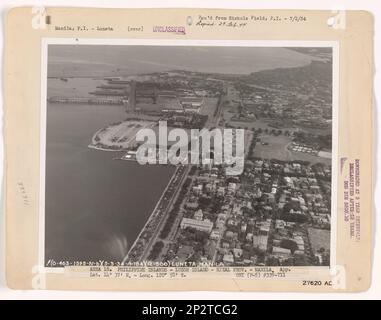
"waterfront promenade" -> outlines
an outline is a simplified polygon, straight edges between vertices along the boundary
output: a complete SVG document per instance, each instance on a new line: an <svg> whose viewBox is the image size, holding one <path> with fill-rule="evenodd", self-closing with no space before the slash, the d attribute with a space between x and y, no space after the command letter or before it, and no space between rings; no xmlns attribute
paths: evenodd
<svg viewBox="0 0 381 320"><path fill-rule="evenodd" d="M151 214L134 243L123 260L123 264L130 261L142 261L146 260L153 246L156 242L160 233L160 232L164 225L169 212L177 197L185 180L189 173L191 166L178 166L175 172Z"/></svg>

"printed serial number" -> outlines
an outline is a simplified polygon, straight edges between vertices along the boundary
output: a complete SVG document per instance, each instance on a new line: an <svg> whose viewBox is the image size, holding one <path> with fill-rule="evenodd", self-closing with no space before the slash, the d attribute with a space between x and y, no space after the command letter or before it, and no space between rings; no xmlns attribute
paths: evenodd
<svg viewBox="0 0 381 320"><path fill-rule="evenodd" d="M186 309L187 307L186 314L191 315L237 315L237 305L188 305L187 304Z"/></svg>
<svg viewBox="0 0 381 320"><path fill-rule="evenodd" d="M318 280L314 281L308 280L303 280L303 286L330 286L332 285L332 281L322 281Z"/></svg>

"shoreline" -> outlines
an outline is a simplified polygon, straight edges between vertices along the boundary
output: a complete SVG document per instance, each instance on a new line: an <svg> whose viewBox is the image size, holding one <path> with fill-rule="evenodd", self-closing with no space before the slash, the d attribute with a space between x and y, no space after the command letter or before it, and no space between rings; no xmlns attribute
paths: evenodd
<svg viewBox="0 0 381 320"><path fill-rule="evenodd" d="M133 150L137 143L136 140L136 135L139 129L151 128L158 124L154 121L142 120L136 120L126 119L126 120L108 125L99 129L92 135L90 144L87 146L90 148L103 151L111 151L126 152L130 150ZM131 141L136 142L131 144ZM114 132L116 128L117 132Z"/></svg>
<svg viewBox="0 0 381 320"><path fill-rule="evenodd" d="M104 130L105 130L106 127L101 127L103 128L98 129L93 135L91 139L91 143L88 146L88 148L97 150L101 151L116 152L124 152L128 150L118 149L107 148L107 146L104 147L98 146L97 147L95 139L98 135L98 134Z"/></svg>
<svg viewBox="0 0 381 320"><path fill-rule="evenodd" d="M152 211L137 237L132 245L129 249L125 257L122 262L124 264L128 260L129 256L129 255L140 239L141 235L145 232L147 227L152 220L154 219L155 213L159 206L166 192L172 183L177 173L180 166L176 166L176 168L167 185L163 191L153 210ZM164 219L164 215L163 215L160 220Z"/></svg>
<svg viewBox="0 0 381 320"><path fill-rule="evenodd" d="M125 152L129 150L119 149L109 149L100 147L90 144L89 143L88 148L100 151L113 152Z"/></svg>

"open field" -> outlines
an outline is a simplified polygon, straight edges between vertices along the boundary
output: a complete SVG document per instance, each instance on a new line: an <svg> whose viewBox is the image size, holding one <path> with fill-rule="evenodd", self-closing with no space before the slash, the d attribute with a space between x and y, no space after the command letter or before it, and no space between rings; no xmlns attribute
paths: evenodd
<svg viewBox="0 0 381 320"><path fill-rule="evenodd" d="M324 248L326 251L330 249L330 232L331 231L327 230L312 228L308 228L308 232L313 252L316 253L316 251L322 248Z"/></svg>
<svg viewBox="0 0 381 320"><path fill-rule="evenodd" d="M295 160L295 158L290 150L287 149L288 144L290 144L292 140L288 137L282 135L276 136L263 134L258 137L261 140L257 142L254 151L254 156L259 158L270 159L276 159L286 161L290 161ZM261 144L265 143L266 145Z"/></svg>
<svg viewBox="0 0 381 320"><path fill-rule="evenodd" d="M327 135L332 133L332 128L320 128L322 129L317 128L289 126L278 128L271 126L272 120L268 118L260 118L250 121L237 121L232 119L238 111L236 104L234 104L228 108L224 109L224 119L230 126L235 127L253 129L252 128L265 130L266 129L270 131L274 129L283 131L283 132L287 131L292 132L298 129L304 132L312 134L321 135Z"/></svg>
<svg viewBox="0 0 381 320"><path fill-rule="evenodd" d="M231 120L231 119L235 114L228 111L225 111L224 116L225 120L227 121L230 126L240 128L246 128L250 130L254 128L255 129L269 130L270 131L274 129L277 131L278 129L275 128L270 126L269 127L270 121L262 119L257 119L249 121L239 121ZM284 132L287 130L290 132L295 131L295 128L288 127L280 129Z"/></svg>
<svg viewBox="0 0 381 320"><path fill-rule="evenodd" d="M267 159L275 159L285 161L307 161L312 164L317 163L323 163L327 165L331 165L331 159L324 158L311 154L300 152L293 152L287 148L291 144L292 140L291 138L283 135L276 136L267 134L262 134L257 138L261 139L259 143L258 141L254 150L254 157L262 158Z"/></svg>

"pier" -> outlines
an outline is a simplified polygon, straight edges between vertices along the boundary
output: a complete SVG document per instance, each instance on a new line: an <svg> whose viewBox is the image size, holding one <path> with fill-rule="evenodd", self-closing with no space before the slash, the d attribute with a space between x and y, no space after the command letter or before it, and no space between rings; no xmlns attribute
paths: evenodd
<svg viewBox="0 0 381 320"><path fill-rule="evenodd" d="M78 104L87 104L108 105L122 105L127 103L127 100L119 98L104 98L98 97L94 98L80 97L51 97L46 100L51 103L57 103Z"/></svg>

